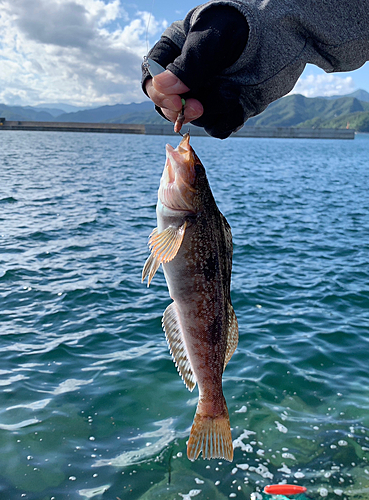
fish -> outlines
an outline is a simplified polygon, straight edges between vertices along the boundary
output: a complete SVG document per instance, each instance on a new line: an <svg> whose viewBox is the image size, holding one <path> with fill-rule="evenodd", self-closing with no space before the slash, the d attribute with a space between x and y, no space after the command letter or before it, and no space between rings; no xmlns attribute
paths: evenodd
<svg viewBox="0 0 369 500"><path fill-rule="evenodd" d="M226 219L218 209L207 178L205 168L191 146L188 132L176 148L166 144L166 160L160 183L156 210L157 226L149 237L150 254L143 267L142 282L147 277L148 287L161 264L163 269L172 302L166 309L163 315L162 324L170 351L177 369L187 388L191 391L198 385L199 399L187 446L187 455L190 460L196 460L201 452L204 459L221 458L233 461L233 446L228 409L222 387L222 378L224 370L236 349L238 342L238 323L231 301L230 290L233 247L231 229Z"/></svg>

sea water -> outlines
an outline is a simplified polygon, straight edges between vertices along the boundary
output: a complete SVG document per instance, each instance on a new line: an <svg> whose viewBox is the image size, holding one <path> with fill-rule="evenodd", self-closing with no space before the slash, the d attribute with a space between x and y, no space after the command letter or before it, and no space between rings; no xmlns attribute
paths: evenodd
<svg viewBox="0 0 369 500"><path fill-rule="evenodd" d="M146 239L156 224L155 206L158 186L165 159L165 142L177 145L179 137L4 131L0 132L0 498L6 500L122 499L143 500L258 498L265 484L284 482L303 484L312 498L368 498L369 478L369 136L357 136L354 141L234 138L225 141L193 137L191 143L202 160L219 207L232 227L234 246L232 298L239 324L239 346L224 374L224 392L228 405L235 451L233 463L220 460L190 462L186 456L186 443L197 403L197 389L189 394L171 359L161 327L161 317L170 300L162 271L158 272L149 289L141 281L141 270L149 253Z"/></svg>

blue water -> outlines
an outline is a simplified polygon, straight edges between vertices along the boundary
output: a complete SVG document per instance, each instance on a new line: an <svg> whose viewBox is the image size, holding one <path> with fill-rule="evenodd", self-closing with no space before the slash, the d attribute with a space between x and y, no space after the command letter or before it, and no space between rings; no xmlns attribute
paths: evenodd
<svg viewBox="0 0 369 500"><path fill-rule="evenodd" d="M311 498L368 498L369 484L369 193L369 136L357 136L355 141L232 139L223 142L207 138L190 139L206 168L216 201L232 227L234 242L232 300L239 321L240 343L224 374L224 391L229 409L235 449L234 463L216 460L189 462L186 456L186 444L197 401L197 390L189 394L178 375L167 348L161 326L161 315L170 301L161 270L148 290L140 281L142 266L148 255L147 238L155 224L155 207L159 180L164 163L164 143L178 144L177 138L124 135L2 131L0 135L0 354L0 498L5 500L124 499L247 499L268 484L284 481L305 485Z"/></svg>

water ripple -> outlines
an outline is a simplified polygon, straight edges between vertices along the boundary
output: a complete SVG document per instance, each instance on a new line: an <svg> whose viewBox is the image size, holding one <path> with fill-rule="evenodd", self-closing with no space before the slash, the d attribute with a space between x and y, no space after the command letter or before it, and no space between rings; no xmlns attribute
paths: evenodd
<svg viewBox="0 0 369 500"><path fill-rule="evenodd" d="M0 493L7 499L24 494L30 500L45 498L105 497L109 490L109 498L172 498L201 487L203 496L225 498L233 494L249 496L268 481L303 481L315 497L326 489L329 495L349 496L369 486L367 467L369 456L369 376L367 360L369 313L369 267L368 137L358 137L353 141L329 141L232 139L225 142L193 137L191 141L206 167L214 195L232 227L234 242L232 300L239 320L240 344L224 374L224 391L228 403L236 448L234 464L186 460L186 441L196 405L196 395L189 397L170 357L161 326L161 317L170 300L161 270L148 290L141 282L141 268L148 254L147 239L154 226L157 190L165 156L165 142L175 143L177 138L3 131L0 135L2 162L0 190L0 294L1 300L0 439L2 444ZM176 477L168 491L168 470Z"/></svg>

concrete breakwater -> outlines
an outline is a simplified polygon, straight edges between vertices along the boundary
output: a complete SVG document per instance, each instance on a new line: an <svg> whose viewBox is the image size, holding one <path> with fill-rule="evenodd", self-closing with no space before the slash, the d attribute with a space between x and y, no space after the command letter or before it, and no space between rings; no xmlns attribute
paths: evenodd
<svg viewBox="0 0 369 500"><path fill-rule="evenodd" d="M12 130L49 131L82 132L113 133L153 135L176 135L173 130L173 125L169 123L157 124L127 124L93 123L55 122L17 121L0 120L0 130ZM356 131L348 129L308 129L288 127L266 127L262 128L250 127L244 127L232 136L237 137L272 138L301 138L324 139L354 139ZM184 125L183 130L194 136L209 136L203 129L192 125Z"/></svg>

